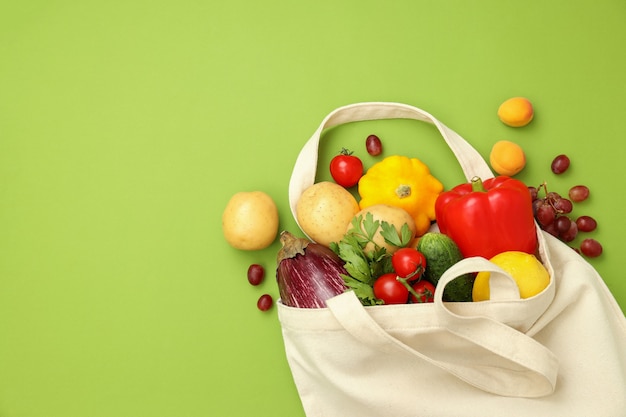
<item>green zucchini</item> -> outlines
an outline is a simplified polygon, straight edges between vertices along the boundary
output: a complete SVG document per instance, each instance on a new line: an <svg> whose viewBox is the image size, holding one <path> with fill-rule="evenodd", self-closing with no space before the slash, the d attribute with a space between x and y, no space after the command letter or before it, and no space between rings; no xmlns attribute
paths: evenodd
<svg viewBox="0 0 626 417"><path fill-rule="evenodd" d="M437 287L439 280L446 270L463 258L460 250L456 243L447 235L440 233L427 232L419 240L416 249L422 253L426 259L426 267L423 277ZM472 291L475 275L473 274L466 274L456 278L447 285L444 291L443 300L461 302L472 301Z"/></svg>

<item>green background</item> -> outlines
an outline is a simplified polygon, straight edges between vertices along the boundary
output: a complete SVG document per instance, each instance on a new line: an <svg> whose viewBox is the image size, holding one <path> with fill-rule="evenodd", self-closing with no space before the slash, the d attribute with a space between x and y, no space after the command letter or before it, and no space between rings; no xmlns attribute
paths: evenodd
<svg viewBox="0 0 626 417"><path fill-rule="evenodd" d="M275 308L264 314L256 309L256 300L263 292L278 296L273 274L278 243L263 251L241 252L226 245L221 232L221 214L229 198L238 191L263 190L274 198L279 208L281 228L298 232L287 206L287 184L296 155L327 113L344 104L365 101L398 101L421 107L461 134L487 157L493 142L504 138L521 144L528 155L528 165L519 178L533 185L546 180L551 190L566 193L569 187L582 182L591 188L591 198L576 207L576 213L594 215L600 227L593 235L604 244L604 255L592 261L622 307L626 309L626 291L621 254L625 234L623 176L626 55L626 3L622 0L500 1L404 1L338 0L252 2L183 0L0 1L0 417L248 416L304 416L285 358ZM375 161L364 152L363 141L370 132L382 137L386 154L399 153L422 158L448 188L464 180L459 169L432 127L418 122L390 121L341 126L326 137L320 167L343 146L352 147L368 166ZM535 105L536 119L521 130L504 126L496 117L497 106L508 97L526 95ZM248 284L245 271L252 262L266 266L268 279L258 288ZM549 171L552 158L564 152L573 160L570 170L559 178Z"/></svg>

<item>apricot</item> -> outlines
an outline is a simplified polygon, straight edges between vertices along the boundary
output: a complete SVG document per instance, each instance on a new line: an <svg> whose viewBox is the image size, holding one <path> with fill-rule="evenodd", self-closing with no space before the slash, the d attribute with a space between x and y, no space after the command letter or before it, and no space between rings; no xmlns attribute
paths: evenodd
<svg viewBox="0 0 626 417"><path fill-rule="evenodd" d="M500 120L505 124L512 127L521 127L526 125L532 121L534 114L534 110L531 102L527 99L523 97L514 97L505 101L499 106L497 114Z"/></svg>
<svg viewBox="0 0 626 417"><path fill-rule="evenodd" d="M495 143L490 154L490 163L495 172L500 175L513 176L521 171L526 166L526 159L524 151L518 144L506 140L502 140Z"/></svg>

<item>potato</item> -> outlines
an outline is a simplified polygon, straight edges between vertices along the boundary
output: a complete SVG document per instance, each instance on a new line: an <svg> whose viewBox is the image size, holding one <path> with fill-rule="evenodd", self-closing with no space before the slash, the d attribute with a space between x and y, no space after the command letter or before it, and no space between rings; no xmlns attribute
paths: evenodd
<svg viewBox="0 0 626 417"><path fill-rule="evenodd" d="M358 203L352 194L340 185L327 181L314 184L303 192L296 205L296 215L299 226L308 237L317 243L327 246L332 242L338 242L343 238L347 226L359 209Z"/></svg>
<svg viewBox="0 0 626 417"><path fill-rule="evenodd" d="M249 192L238 192L231 197L223 213L222 220L222 227L224 236L228 243L235 248L243 250L258 250L266 248L273 243L278 234L279 218L276 204L269 195L261 191L253 191Z"/></svg>
<svg viewBox="0 0 626 417"><path fill-rule="evenodd" d="M399 237L402 226L406 223L411 231L412 239L416 236L417 230L414 220L410 214L405 210L399 207L382 204L376 204L368 207L358 212L354 217L362 216L362 222L366 217L367 213L371 213L374 221L384 221L395 227ZM399 248L386 242L384 238L380 233L381 229L380 226L373 240L377 245L386 249L389 254L393 254ZM370 242L366 246L364 250L367 252L375 250L374 243ZM351 221L345 232L352 229Z"/></svg>

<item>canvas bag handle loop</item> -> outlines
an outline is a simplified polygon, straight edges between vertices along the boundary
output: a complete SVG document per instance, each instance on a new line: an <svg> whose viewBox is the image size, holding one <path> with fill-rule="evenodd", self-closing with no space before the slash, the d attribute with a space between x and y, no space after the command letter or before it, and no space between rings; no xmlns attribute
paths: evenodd
<svg viewBox="0 0 626 417"><path fill-rule="evenodd" d="M494 176L489 167L480 154L471 145L455 132L426 111L406 104L389 102L366 102L352 104L338 108L326 116L310 139L305 143L298 156L291 177L289 185L289 203L294 219L298 222L296 214L296 204L302 193L309 187L314 184L317 170L319 143L324 130L342 124L359 121L390 119L412 119L432 124L437 128L457 159L468 181L475 176L486 179Z"/></svg>
<svg viewBox="0 0 626 417"><path fill-rule="evenodd" d="M477 346L481 352L480 358L471 363L442 360L421 352L398 339L380 326L371 316L352 290L327 300L327 306L337 320L353 337L383 353L394 354L402 353L407 355L407 360L424 360L452 374L469 384L484 391L504 396L532 398L551 394L555 389L558 370L558 361L551 351L532 338L509 326L486 316L464 316L451 312L442 301L443 288L455 278L469 272L486 271L490 272L491 302L520 300L519 290L512 277L496 265L483 258L476 257L462 260L450 268L440 279L438 286L441 290L435 292L434 306L439 325L449 332L467 341L469 348L474 352ZM426 334L422 337L437 337Z"/></svg>
<svg viewBox="0 0 626 417"><path fill-rule="evenodd" d="M535 397L546 395L554 391L558 366L556 358L549 350L525 334L494 319L478 316L467 317L458 315L446 308L440 297L435 302L436 314L441 325L449 331L488 352L486 363L468 365L437 360L414 349L395 338L376 323L352 292L347 292L327 301L328 306L337 319L349 332L362 341L384 351L405 351L444 369L470 384L486 391L508 396ZM484 179L493 177L491 170L480 154L465 140L426 111L406 104L386 102L370 102L353 104L338 108L326 116L310 139L304 145L296 160L289 185L289 200L292 213L297 223L296 204L302 193L315 182L318 159L319 142L324 130L342 124L360 121L390 119L412 119L434 124L458 161L468 182L476 175ZM513 278L496 278L504 272L484 259L487 264L479 267L494 272L490 285L493 285L494 298L519 299L519 292L511 283ZM448 278L459 268L468 268L473 272L477 271L476 266L470 266L476 259L465 260L453 270L448 272Z"/></svg>

